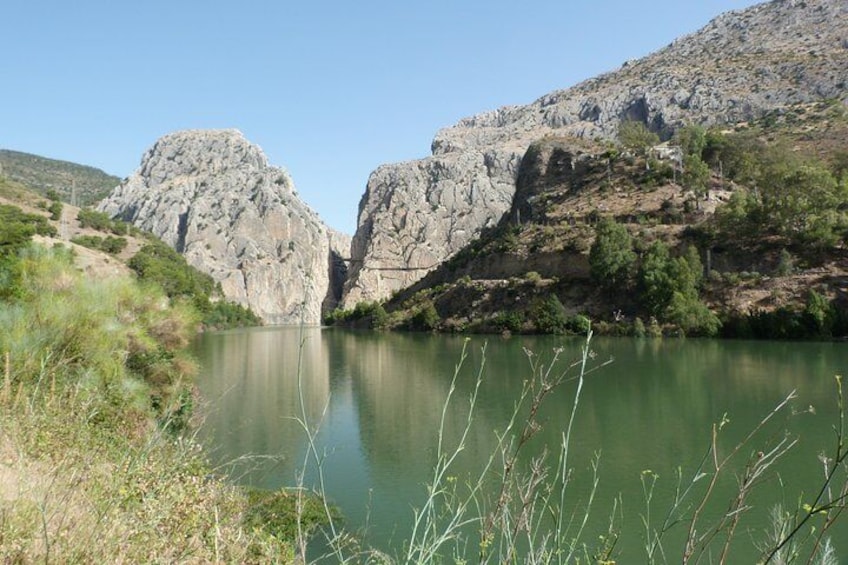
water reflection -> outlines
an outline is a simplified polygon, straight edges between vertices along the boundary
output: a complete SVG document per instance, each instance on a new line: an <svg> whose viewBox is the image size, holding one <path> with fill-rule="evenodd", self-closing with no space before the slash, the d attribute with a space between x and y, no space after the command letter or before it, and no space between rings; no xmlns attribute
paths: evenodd
<svg viewBox="0 0 848 565"><path fill-rule="evenodd" d="M421 503L433 464L444 403L464 346L469 356L458 375L453 400L445 414L444 443L455 446L464 428L479 368L485 363L475 421L455 473L462 477L481 467L496 446L496 432L504 429L530 372L527 351L544 360L552 359L554 348L563 348L559 372L578 357L583 340L540 337L490 338L394 334L312 329L275 328L205 334L196 345L204 369L200 386L211 407L203 433L220 461L226 461L248 453L281 456L281 461L261 465L240 477L246 482L272 488L292 484L305 456L305 435L292 418L300 414L298 395L303 394L310 423L320 426L317 438L320 451L327 454L325 468L331 498L340 506L353 530L369 524L368 541L384 549L400 547L408 530L413 508ZM641 561L642 469L652 469L663 478L653 504L664 510L672 500L676 468L690 474L709 446L711 427L728 413L730 421L720 435L720 449L725 453L793 389L798 389L797 414L781 416L763 432L764 440L778 438L786 427L804 440L788 457L780 470L782 480L765 489L782 488L791 507L800 491L814 488L820 469L816 456L832 442L831 423L836 415L833 376L843 371L846 358L844 344L598 339L592 342L596 363L613 357L615 363L587 377L575 425L576 432L570 456L576 474L569 502L579 507L588 497L590 459L601 454L601 486L596 499L594 534L604 529L612 502L620 493L626 504L620 547L625 562ZM530 455L556 450L574 398L574 381L566 383L551 397L539 417L543 427L529 445ZM765 520L748 522L753 531L740 536L747 547L750 535L761 539ZM721 496L732 494L735 478L729 474ZM847 543L834 534L838 549L848 555ZM741 559L749 562L754 556L750 549ZM815 415L804 411L810 404L816 407ZM710 516L717 516L724 506L715 507ZM764 517L768 509L754 508Z"/></svg>

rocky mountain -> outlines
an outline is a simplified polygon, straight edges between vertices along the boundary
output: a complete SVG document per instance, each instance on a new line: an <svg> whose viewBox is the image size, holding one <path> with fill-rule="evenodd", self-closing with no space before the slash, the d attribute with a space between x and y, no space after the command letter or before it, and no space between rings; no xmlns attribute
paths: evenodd
<svg viewBox="0 0 848 565"><path fill-rule="evenodd" d="M345 237L332 232L298 196L292 181L285 170L270 166L260 148L250 143L236 130L179 131L162 137L145 154L138 170L121 184L99 206L100 210L152 233L186 257L187 261L219 282L226 298L250 307L268 324L320 322L322 309L334 306L340 294L337 258L347 254Z"/></svg>
<svg viewBox="0 0 848 565"><path fill-rule="evenodd" d="M429 158L380 167L371 175L359 208L358 226L352 242L350 275L342 299L347 308L360 301L383 298L418 280L477 236L485 227L494 225L509 208L521 159L532 142L550 135L613 139L622 120L638 120L665 138L684 123L712 124L745 122L784 106L831 98L845 98L848 73L848 4L843 0L776 0L741 11L725 13L700 30L642 59L624 63L621 68L560 91L550 93L526 106L507 107L468 118L436 134Z"/></svg>
<svg viewBox="0 0 848 565"><path fill-rule="evenodd" d="M499 223L417 282L395 293L387 301L360 303L355 309L336 312L330 319L342 325L367 328L486 333L586 333L589 327L604 335L714 335L787 339L844 337L848 332L848 107L836 99L784 107L753 121L711 130L688 125L673 140L687 151L682 160L666 157L663 151L635 152L620 145L565 136L548 136L531 144L520 163L512 206Z"/></svg>
<svg viewBox="0 0 848 565"><path fill-rule="evenodd" d="M81 206L92 205L107 195L121 182L120 178L108 174L97 168L16 151L0 150L0 176L25 185L43 196L52 191L57 193L63 201L74 203Z"/></svg>

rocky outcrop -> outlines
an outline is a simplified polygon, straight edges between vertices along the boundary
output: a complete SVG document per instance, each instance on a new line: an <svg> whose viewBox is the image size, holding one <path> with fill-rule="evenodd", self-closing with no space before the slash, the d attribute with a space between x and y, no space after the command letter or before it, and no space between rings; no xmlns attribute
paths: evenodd
<svg viewBox="0 0 848 565"><path fill-rule="evenodd" d="M219 282L226 298L251 307L267 324L319 323L323 304L332 304L334 268L331 253L331 239L336 246L345 246L344 236L333 234L298 196L288 172L269 165L260 148L251 144L236 130L184 131L162 137L144 155L140 168L99 205L99 209L154 234L186 257L187 261ZM336 254L347 253L335 247Z"/></svg>
<svg viewBox="0 0 848 565"><path fill-rule="evenodd" d="M349 307L360 301L381 298L416 281L466 245L486 226L494 225L509 207L514 189L514 177L521 160L520 152L497 148L486 151L468 151L403 164L382 166L372 173L360 205L357 230L351 245L351 267L343 298L344 306Z"/></svg>
<svg viewBox="0 0 848 565"><path fill-rule="evenodd" d="M438 133L432 144L432 156L422 160L381 167L372 174L360 205L357 231L353 238L351 271L343 300L347 307L362 299L382 298L420 278L476 236L484 226L494 224L509 207L521 157L532 142L547 135L614 138L621 120L639 120L666 138L681 124L693 122L705 125L746 121L782 106L827 98L846 98L848 70L848 4L843 0L777 0L745 10L722 15L698 32L680 39L654 54L571 88L547 94L529 105L503 108L468 118Z"/></svg>

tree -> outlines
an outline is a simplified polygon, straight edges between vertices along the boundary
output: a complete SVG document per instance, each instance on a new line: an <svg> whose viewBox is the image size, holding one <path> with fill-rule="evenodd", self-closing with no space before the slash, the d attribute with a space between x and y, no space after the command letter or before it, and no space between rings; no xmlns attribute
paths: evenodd
<svg viewBox="0 0 848 565"><path fill-rule="evenodd" d="M625 147L634 151L646 154L649 149L659 143L659 138L657 134L649 130L645 124L639 121L628 120L620 123L618 131L618 141Z"/></svg>
<svg viewBox="0 0 848 565"><path fill-rule="evenodd" d="M647 250L642 259L638 274L638 279L640 290L640 299L644 307L654 316L661 317L672 297L674 291L669 270L670 258L668 248L661 241L655 241Z"/></svg>
<svg viewBox="0 0 848 565"><path fill-rule="evenodd" d="M693 124L682 127L675 132L673 139L675 144L679 146L684 156L697 156L699 159L703 157L703 152L707 145L707 132L703 127Z"/></svg>
<svg viewBox="0 0 848 565"><path fill-rule="evenodd" d="M613 218L604 218L597 225L595 229L595 239L590 249L589 259L591 276L598 283L608 289L618 287L629 280L635 262L637 258L633 248L632 239L625 227L619 224Z"/></svg>
<svg viewBox="0 0 848 565"><path fill-rule="evenodd" d="M690 189L698 196L703 197L708 192L710 177L710 171L708 165L701 159L700 155L694 154L686 154L683 158L683 164L682 183L684 187Z"/></svg>
<svg viewBox="0 0 848 565"><path fill-rule="evenodd" d="M677 326L687 335L696 335L713 336L717 334L721 326L721 322L715 314L698 298L697 293L688 293L675 291L667 308L666 319Z"/></svg>
<svg viewBox="0 0 848 565"><path fill-rule="evenodd" d="M698 289L703 279L703 268L698 251L694 246L689 246L681 257L672 258L667 247L661 242L657 241L652 244L643 258L639 273L640 294L643 306L653 315L660 319L674 324L686 334L715 336L721 326L719 319L700 299Z"/></svg>

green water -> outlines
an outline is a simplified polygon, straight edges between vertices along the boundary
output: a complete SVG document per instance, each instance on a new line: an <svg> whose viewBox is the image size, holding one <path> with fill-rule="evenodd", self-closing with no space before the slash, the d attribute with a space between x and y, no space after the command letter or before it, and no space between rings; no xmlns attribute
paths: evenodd
<svg viewBox="0 0 848 565"><path fill-rule="evenodd" d="M583 540L591 549L607 529L616 499L619 536L614 552L620 564L645 562L643 470L659 474L650 509L653 523L658 526L673 500L678 467L690 477L708 449L713 425L728 416L719 438L719 454L724 455L794 389L798 391L791 410L782 413L759 434L721 481L698 527L704 532L728 506L747 456L779 441L785 429L800 441L754 491L734 537L731 562L753 562L770 523L769 512L778 501L793 509L821 485L822 467L817 456L835 445L832 424L837 421L834 375L846 372L848 344L680 340L594 339L592 364L614 361L585 377L575 421L568 463L574 477L567 492L567 504L580 513L590 494L592 459L599 457L598 487ZM343 511L346 526L383 551L398 552L409 535L414 509L422 504L432 472L443 407L466 337L286 328L262 328L201 335L195 348L202 366L199 385L207 407L202 435L215 461L226 464L236 481L269 488L294 485L306 455L306 438L295 418L301 414L299 399L302 394L310 425L320 425L316 444L323 455L328 497ZM458 379L453 401L446 410L444 441L455 445L467 417L468 401L482 363L484 378L466 448L452 473L461 482L482 466L496 447L497 432L505 428L524 383L532 375L527 350L538 360L551 360L555 348L562 347L560 372L579 356L584 339L544 337L472 337L466 345L469 354ZM548 449L555 456L573 404L576 380L560 386L546 401L538 418L543 427L527 444L524 462ZM665 544L669 562L679 562L687 524L681 524L669 531ZM848 556L848 527L842 523L830 533L843 563ZM702 562L715 561L724 539L721 534ZM308 466L306 482L315 483L314 469ZM706 488L708 477L697 484Z"/></svg>

